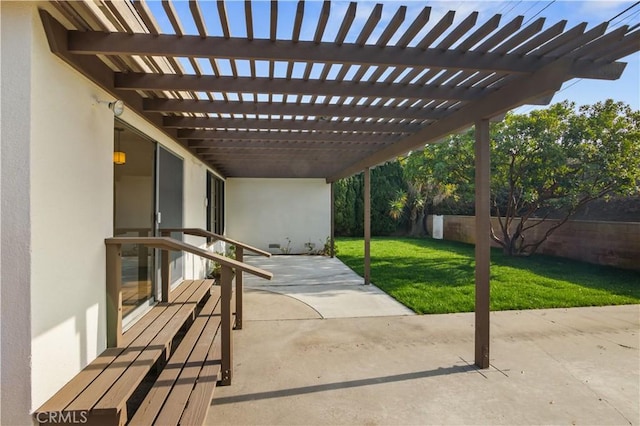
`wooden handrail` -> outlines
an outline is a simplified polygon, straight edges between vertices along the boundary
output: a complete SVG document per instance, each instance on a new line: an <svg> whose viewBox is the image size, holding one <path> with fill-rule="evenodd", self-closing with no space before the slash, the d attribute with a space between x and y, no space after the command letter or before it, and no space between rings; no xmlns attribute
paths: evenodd
<svg viewBox="0 0 640 426"><path fill-rule="evenodd" d="M126 233L138 233L138 236L147 236L153 232L153 228L147 227L132 227L128 228L115 228L114 231L114 235L118 235Z"/></svg>
<svg viewBox="0 0 640 426"><path fill-rule="evenodd" d="M223 325L230 324L233 268L237 276L241 276L243 271L265 279L271 280L274 275L270 272L208 251L169 237L114 237L105 239L106 248L107 302L107 347L119 347L122 342L122 277L121 273L122 263L122 244L135 244L162 250L162 301L170 303L169 251L183 251L220 263L222 271L221 283ZM231 365L229 360L231 356L230 329L222 331L224 367L228 367L229 373L226 377L230 378ZM242 291L241 287L238 287L238 292Z"/></svg>
<svg viewBox="0 0 640 426"><path fill-rule="evenodd" d="M214 240L226 242L261 255L267 257L271 257L271 253L265 251L254 247L239 241L234 240L225 236L215 233L199 228L161 228L160 232L178 232L190 235L197 236L214 239Z"/></svg>
<svg viewBox="0 0 640 426"><path fill-rule="evenodd" d="M169 237L114 237L105 239L105 244L110 245L133 244L139 244L158 249L172 251L182 251L197 255L204 258L215 261L223 266L227 266L234 269L243 271L259 277L270 280L273 278L273 273L238 261L200 248Z"/></svg>
<svg viewBox="0 0 640 426"><path fill-rule="evenodd" d="M235 245L235 256L236 260L242 263L244 262L244 251L245 249L267 257L271 257L271 253L253 247L246 244L200 228L164 228L159 230L163 236L169 237L174 232L187 234L206 238L210 238L216 241L223 241ZM236 315L235 329L242 329L243 325L243 276L242 271L238 271L236 274Z"/></svg>

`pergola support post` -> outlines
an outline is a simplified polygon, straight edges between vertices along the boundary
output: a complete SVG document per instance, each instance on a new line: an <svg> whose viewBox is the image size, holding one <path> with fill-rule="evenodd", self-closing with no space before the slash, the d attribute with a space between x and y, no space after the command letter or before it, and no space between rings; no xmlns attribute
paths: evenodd
<svg viewBox="0 0 640 426"><path fill-rule="evenodd" d="M489 120L478 120L475 124L475 226L476 233L475 240L475 366L484 369L489 367L490 359L490 247L491 243L490 236L490 157Z"/></svg>
<svg viewBox="0 0 640 426"><path fill-rule="evenodd" d="M224 386L231 385L233 364L233 350L232 329L233 315L231 303L233 290L232 291L233 270L227 266L222 266L220 279L221 289L221 377L220 384Z"/></svg>
<svg viewBox="0 0 640 426"><path fill-rule="evenodd" d="M236 303L235 310L236 308L235 329L237 330L241 330L243 326L243 270L237 269L235 274L236 288L236 292L235 299ZM240 246L235 246L235 252L236 260L244 264L244 249Z"/></svg>
<svg viewBox="0 0 640 426"><path fill-rule="evenodd" d="M330 228L330 254L331 258L335 258L335 182L331 182L330 185Z"/></svg>
<svg viewBox="0 0 640 426"><path fill-rule="evenodd" d="M364 173L364 285L370 285L370 250L371 228L371 210L370 181L370 168L365 168Z"/></svg>

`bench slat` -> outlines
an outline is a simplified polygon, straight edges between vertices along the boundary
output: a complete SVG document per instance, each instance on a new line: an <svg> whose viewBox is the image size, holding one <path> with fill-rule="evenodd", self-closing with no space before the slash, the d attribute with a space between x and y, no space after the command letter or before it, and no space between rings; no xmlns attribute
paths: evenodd
<svg viewBox="0 0 640 426"><path fill-rule="evenodd" d="M61 411L76 398L79 393L92 383L113 360L124 351L124 348L109 348L100 354L92 363L87 366L40 407L36 412L57 412Z"/></svg>
<svg viewBox="0 0 640 426"><path fill-rule="evenodd" d="M133 392L142 381L153 365L168 348L169 344L188 318L192 315L198 303L210 289L210 283L205 280L197 283L199 284L190 298L171 319L156 336L146 349L139 355L93 408L96 413L101 414L106 411L105 415L122 409Z"/></svg>
<svg viewBox="0 0 640 426"><path fill-rule="evenodd" d="M164 309L170 305L163 303L159 303L142 317L125 332L123 334L123 346L127 347L155 321L160 316ZM171 294L171 300L184 300L184 296L182 296L185 291L192 286L195 280L185 280L177 287L174 290Z"/></svg>
<svg viewBox="0 0 640 426"><path fill-rule="evenodd" d="M179 377L156 420L156 424L167 425L177 425L185 408L187 403L192 404L191 395L195 385L200 378L204 379L201 371L217 335L218 335L221 321L220 309L218 309L217 315L210 317L207 327L199 337L187 362L183 367ZM217 381L217 372L212 380ZM216 364L220 365L220 359L218 359Z"/></svg>
<svg viewBox="0 0 640 426"><path fill-rule="evenodd" d="M154 423L156 417L162 408L167 397L173 390L176 382L180 376L184 363L190 361L196 341L202 336L206 336L216 332L216 328L219 326L220 298L220 287L213 287L211 297L194 322L168 363L160 374L156 381L132 419L130 425L136 425L145 426ZM211 315L218 315L217 319Z"/></svg>
<svg viewBox="0 0 640 426"><path fill-rule="evenodd" d="M211 405L211 402L221 369L221 334L219 330L216 336L204 364L197 382L189 398L189 403L184 412L180 422L181 425L203 425Z"/></svg>
<svg viewBox="0 0 640 426"><path fill-rule="evenodd" d="M82 370L40 407L36 412L57 412L62 411L102 373L126 348L109 348L104 351L93 361ZM125 333L125 342L129 344L139 336L168 306L158 307L153 309ZM175 300L179 300L181 295L192 285L193 281L185 281L179 287L174 290Z"/></svg>
<svg viewBox="0 0 640 426"><path fill-rule="evenodd" d="M220 371L220 326L221 320L220 287L214 285L212 280L185 281L172 292L172 304L158 304L133 325L123 336L126 347L108 348L78 374L34 413L56 412L77 413L87 416L91 424L124 424L127 420L127 402L154 364L163 354L167 354L174 337L194 313L199 302L210 292L211 296L192 324L147 397L136 413L134 419L140 418L145 420L134 424L151 424L155 421L146 411L153 412L153 417L164 416L174 424L191 424L179 419L184 413L190 418L200 418L199 423L203 421L202 412L206 415ZM204 407L196 408L197 416L189 414L201 400ZM150 398L158 407L144 406ZM161 384L171 382L166 390Z"/></svg>
<svg viewBox="0 0 640 426"><path fill-rule="evenodd" d="M93 407L129 366L147 347L175 316L193 293L199 282L192 282L188 287L180 296L180 300L176 300L176 304L170 305L164 310L162 321L159 320L155 322L127 348L123 352L117 359L116 365L110 367L105 370L70 404L66 408L66 410L75 411L91 410Z"/></svg>

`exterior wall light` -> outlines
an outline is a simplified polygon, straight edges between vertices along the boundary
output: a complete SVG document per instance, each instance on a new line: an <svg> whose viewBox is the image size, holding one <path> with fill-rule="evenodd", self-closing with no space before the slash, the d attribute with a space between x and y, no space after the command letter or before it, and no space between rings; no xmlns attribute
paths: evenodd
<svg viewBox="0 0 640 426"><path fill-rule="evenodd" d="M114 116L119 117L124 111L124 102L121 100L115 100L111 102L107 101L102 101L98 99L95 100L99 103L101 103L106 104L110 110L112 110Z"/></svg>
<svg viewBox="0 0 640 426"><path fill-rule="evenodd" d="M116 117L119 117L124 111L124 104L122 100L117 100L113 101L108 104L109 109L111 109Z"/></svg>
<svg viewBox="0 0 640 426"><path fill-rule="evenodd" d="M120 150L120 136L121 132L125 129L121 128L117 128L113 129L117 132L117 144L116 149L113 153L113 160L114 164L118 165L122 165L126 163L126 153Z"/></svg>

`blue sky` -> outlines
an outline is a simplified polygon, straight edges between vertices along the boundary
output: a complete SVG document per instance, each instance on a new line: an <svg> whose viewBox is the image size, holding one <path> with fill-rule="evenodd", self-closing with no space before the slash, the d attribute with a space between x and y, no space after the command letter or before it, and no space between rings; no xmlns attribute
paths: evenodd
<svg viewBox="0 0 640 426"><path fill-rule="evenodd" d="M544 29L566 18L568 29L582 22L588 22L588 29L612 18L636 2L609 0L587 1L569 1L565 0L545 1L512 0L506 1L475 1L459 0L430 2L398 0L399 1L358 2L356 18L345 42L354 42L376 3L383 3L382 19L369 39L369 43L375 42L389 21L401 5L407 5L406 19L390 41L391 45L399 38L425 5L432 8L430 21L426 28L413 39L416 43L449 10L456 10L455 26L474 11L479 11L478 27L497 13L502 14L502 25L523 14L526 22L542 17L547 18ZM640 53L622 59L629 64L620 80L612 81L590 80L569 80L552 100L556 102L567 99L579 105L588 104L610 98L626 102L634 109L640 109ZM270 2L254 0L252 4L254 33L255 38L269 38ZM287 39L291 37L297 1L285 1L278 4L278 28L277 37ZM231 37L246 37L243 1L226 1ZM306 1L301 40L312 40L322 5L322 1ZM323 37L324 42L334 40L349 2L332 1L330 18ZM200 4L209 35L219 36L223 33L218 18L216 2L203 0ZM174 5L187 34L198 34L185 1L175 1ZM610 23L610 29L623 25L637 25L640 21L640 3ZM169 33L173 31L159 1L152 0L148 2L163 31ZM241 61L237 64L240 75L248 71L248 62ZM205 61L201 61L203 71L211 72ZM529 112L534 107L524 106L518 112ZM220 61L222 72L228 67L228 62ZM183 60L187 71L191 67ZM276 65L276 76L280 72Z"/></svg>

